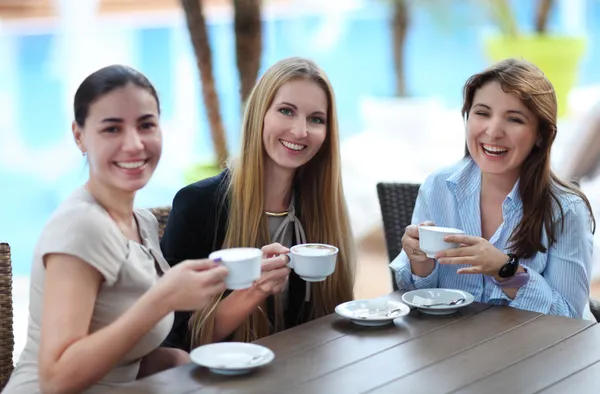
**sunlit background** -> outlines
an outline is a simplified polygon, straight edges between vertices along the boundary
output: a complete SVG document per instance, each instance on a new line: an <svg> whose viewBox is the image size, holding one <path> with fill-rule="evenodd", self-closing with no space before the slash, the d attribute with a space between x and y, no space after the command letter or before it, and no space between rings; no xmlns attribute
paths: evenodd
<svg viewBox="0 0 600 394"><path fill-rule="evenodd" d="M145 73L158 89L163 110L164 150L160 164L150 184L138 194L137 206L148 207L169 206L176 191L195 178L194 166L214 162L216 157L201 89L200 75L181 3L177 0L0 0L0 241L10 243L13 256L16 355L24 344L28 299L28 280L33 248L43 226L60 202L86 180L87 168L70 135L73 93L83 78L100 67L115 63L127 64ZM344 182L355 234L361 248L357 297L376 296L391 290L380 214L375 185L380 181L421 183L427 174L462 157L464 128L459 111L465 79L489 65L498 51L491 40L505 34L502 22L490 16L488 0L267 0L262 3L261 49L259 75L274 62L287 56L305 56L317 61L328 74L336 92L341 127ZM566 86L553 162L559 174L574 158L572 147L588 133L600 132L600 0L563 0L554 2L546 26L548 37L574 37L582 53L562 55L560 44L550 50L557 56L539 67L558 64L557 85L573 80ZM239 76L236 61L232 0L203 0L203 5L212 56L212 67L228 150L233 156L239 147L241 109ZM506 1L522 34L534 32L538 0ZM592 175L581 182L597 211L600 207L600 188ZM406 33L399 58L404 72L404 87L399 87L394 52L399 46L393 32ZM406 4L404 17L394 19L397 2ZM572 66L562 64L568 57Z"/></svg>

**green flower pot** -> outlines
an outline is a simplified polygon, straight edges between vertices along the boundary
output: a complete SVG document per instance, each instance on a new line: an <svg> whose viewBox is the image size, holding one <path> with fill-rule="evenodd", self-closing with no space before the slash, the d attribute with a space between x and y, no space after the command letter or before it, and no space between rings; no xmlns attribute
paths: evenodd
<svg viewBox="0 0 600 394"><path fill-rule="evenodd" d="M220 173L223 170L220 166L213 163L199 163L201 164L196 164L190 167L184 171L184 180L186 185L214 176Z"/></svg>
<svg viewBox="0 0 600 394"><path fill-rule="evenodd" d="M510 57L523 58L537 65L545 74L555 88L558 104L558 117L566 116L568 109L567 98L570 91L577 81L580 62L586 51L586 39L582 37L552 36L519 36L515 37L501 36L493 36L485 39L485 48L488 56L494 63Z"/></svg>

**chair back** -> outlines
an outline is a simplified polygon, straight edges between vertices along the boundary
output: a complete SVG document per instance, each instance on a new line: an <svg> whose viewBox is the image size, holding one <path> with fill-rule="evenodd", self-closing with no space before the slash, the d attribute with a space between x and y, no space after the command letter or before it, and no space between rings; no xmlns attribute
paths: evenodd
<svg viewBox="0 0 600 394"><path fill-rule="evenodd" d="M382 217L387 250L390 262L401 253L402 247L401 241L407 226L411 224L412 216L420 185L418 184L394 183L377 183L377 190Z"/></svg>
<svg viewBox="0 0 600 394"><path fill-rule="evenodd" d="M0 392L2 391L10 376L13 369L13 353L14 347L13 324L12 284L12 277L11 254L9 243L0 243Z"/></svg>
<svg viewBox="0 0 600 394"><path fill-rule="evenodd" d="M411 224L412 216L416 201L420 185L407 183L382 183L377 183L377 191L382 217L386 244L388 255L390 262L399 255L402 249L402 245L401 241L407 226ZM392 272L392 282L394 291L398 289Z"/></svg>
<svg viewBox="0 0 600 394"><path fill-rule="evenodd" d="M157 220L159 225L159 240L162 239L171 209L171 207L157 207L149 209L153 213Z"/></svg>

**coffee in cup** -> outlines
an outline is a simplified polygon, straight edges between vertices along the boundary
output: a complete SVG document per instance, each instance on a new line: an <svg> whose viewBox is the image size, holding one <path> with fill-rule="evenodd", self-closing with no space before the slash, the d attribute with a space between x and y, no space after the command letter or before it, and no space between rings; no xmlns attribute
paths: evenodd
<svg viewBox="0 0 600 394"><path fill-rule="evenodd" d="M332 254L337 252L336 248L328 245L316 244L304 244L302 245L297 245L293 248L296 253L305 256L323 256Z"/></svg>
<svg viewBox="0 0 600 394"><path fill-rule="evenodd" d="M228 289L233 290L245 289L251 287L256 280L258 280L261 274L262 260L262 251L257 248L231 248L213 252L209 255L209 259L217 261L228 269L228 274L225 279L225 283Z"/></svg>
<svg viewBox="0 0 600 394"><path fill-rule="evenodd" d="M293 246L288 254L291 262L287 264L291 268L304 280L308 282L318 282L323 281L334 272L338 253L338 248L330 245L324 244L310 243L312 244L301 244Z"/></svg>
<svg viewBox="0 0 600 394"><path fill-rule="evenodd" d="M448 242L444 241L444 237L448 235L454 235L465 234L462 230L451 228L431 226L418 226L419 234L419 249L423 251L429 258L434 258L435 254L444 250L454 248L458 248L461 244Z"/></svg>

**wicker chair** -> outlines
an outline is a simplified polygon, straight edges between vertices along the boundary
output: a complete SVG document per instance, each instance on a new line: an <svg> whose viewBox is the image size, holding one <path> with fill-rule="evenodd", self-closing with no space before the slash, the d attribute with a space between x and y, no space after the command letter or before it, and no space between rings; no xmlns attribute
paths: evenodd
<svg viewBox="0 0 600 394"><path fill-rule="evenodd" d="M2 391L12 372L13 368L13 352L14 348L13 325L12 285L12 272L10 246L6 243L0 243L0 392Z"/></svg>
<svg viewBox="0 0 600 394"><path fill-rule="evenodd" d="M412 213L414 208L420 185L416 184L382 183L378 183L377 189L383 221L385 237L389 258L391 262L402 250L401 242L405 229L412 222ZM600 323L600 301L596 300L590 298L590 309L596 320ZM392 283L395 291L398 287L392 273Z"/></svg>
<svg viewBox="0 0 600 394"><path fill-rule="evenodd" d="M401 240L404 234L406 228L411 222L414 208L420 185L416 184L384 183L377 183L377 191L382 215L386 244L389 260L391 261L399 255L402 249ZM399 289L398 288L392 272L392 283L394 291Z"/></svg>
<svg viewBox="0 0 600 394"><path fill-rule="evenodd" d="M171 207L157 207L155 208L150 208L150 210L155 216L158 222L159 226L159 239L161 239L164 233L164 232L168 219L171 209Z"/></svg>

